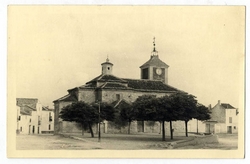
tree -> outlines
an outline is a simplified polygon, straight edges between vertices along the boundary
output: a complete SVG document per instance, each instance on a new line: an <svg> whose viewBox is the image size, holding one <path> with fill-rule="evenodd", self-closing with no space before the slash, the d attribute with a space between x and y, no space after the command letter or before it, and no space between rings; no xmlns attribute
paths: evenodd
<svg viewBox="0 0 250 164"><path fill-rule="evenodd" d="M94 137L94 132L93 134L92 126L100 121L100 122L104 120L106 120L110 121L114 119L114 110L112 106L106 103L101 103L100 105L101 109L100 116L100 120L99 119L99 113L98 108L99 110L99 105L97 104L91 104L91 105L82 101L80 101L71 104L61 109L63 110L60 113L59 117L63 119L63 121L67 121L79 123L82 125L82 130L86 129L86 127L88 127L90 131L91 135L91 137Z"/></svg>
<svg viewBox="0 0 250 164"><path fill-rule="evenodd" d="M98 111L94 108L88 104L82 101L78 101L80 102L75 102L62 108L61 113L60 111L59 117L63 119L63 121L68 121L73 122L80 123L82 127L82 132L87 127L89 128L91 135L91 137L94 137L94 134L92 129L92 125L98 121Z"/></svg>
<svg viewBox="0 0 250 164"><path fill-rule="evenodd" d="M133 106L130 104L126 103L122 103L119 107L120 111L120 116L121 120L125 120L127 122L128 126L128 134L130 134L130 130L131 122L135 119L133 110Z"/></svg>
<svg viewBox="0 0 250 164"><path fill-rule="evenodd" d="M152 109L150 109L150 101L152 98L156 98L156 96L152 95L144 95L140 96L134 101L132 105L133 107L134 116L137 121L142 121L142 130L144 127L144 121L152 120L152 116L149 114L154 112L152 112Z"/></svg>
<svg viewBox="0 0 250 164"><path fill-rule="evenodd" d="M203 121L208 120L212 117L210 116L211 112L207 107L203 105L198 103L197 106L197 114L195 118L197 119L197 135L198 133L198 120Z"/></svg>
<svg viewBox="0 0 250 164"><path fill-rule="evenodd" d="M170 101L169 97L167 96L163 96L165 97L155 98L156 97L152 98L149 102L151 111L149 113L152 120L159 121L162 123L162 141L165 141L165 121L169 121L171 119L169 115L169 112L171 108Z"/></svg>
<svg viewBox="0 0 250 164"><path fill-rule="evenodd" d="M196 108L197 101L193 95L185 93L186 92L177 92L171 95L171 102L173 110L179 110L184 112L178 116L177 120L183 120L185 123L185 134L187 138L188 136L188 129L187 127L188 121L197 116L197 106Z"/></svg>
<svg viewBox="0 0 250 164"><path fill-rule="evenodd" d="M177 119L179 114L181 113L179 109L173 110L171 106L171 101L169 97L168 96L164 96L159 98L157 98L154 96L145 96L147 95L139 97L136 101L135 100L134 107L137 111L137 119L140 119L153 121L157 121L161 122L162 128L161 127L162 133L162 140L165 141L165 121L170 122L170 127L171 139L173 139L172 125L172 121L176 120Z"/></svg>
<svg viewBox="0 0 250 164"><path fill-rule="evenodd" d="M115 111L112 105L109 104L105 102L101 102L103 103L100 103L100 121L102 122L103 120L112 121L114 120L115 116ZM99 110L99 103L92 103L91 106L94 107L98 114Z"/></svg>
<svg viewBox="0 0 250 164"><path fill-rule="evenodd" d="M152 104L151 104L153 109L155 109L151 111L155 111L154 119L161 122L162 124L162 140L165 141L165 128L164 123L165 121L170 123L170 138L173 139L173 134L172 121L174 121L178 120L179 116L183 114L183 109L179 108L173 108L172 106L173 102L172 104L173 98L176 96L172 95L174 96L164 96L159 98L153 99L151 100Z"/></svg>

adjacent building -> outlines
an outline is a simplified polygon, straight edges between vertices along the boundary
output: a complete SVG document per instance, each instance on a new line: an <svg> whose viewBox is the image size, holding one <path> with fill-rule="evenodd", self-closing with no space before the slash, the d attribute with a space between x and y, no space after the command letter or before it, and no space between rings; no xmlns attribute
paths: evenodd
<svg viewBox="0 0 250 164"><path fill-rule="evenodd" d="M234 133L238 133L238 109L227 103L221 103L219 99L218 102L212 109L211 107L211 119L207 121L206 120L206 125L205 132L208 133L227 133L231 134Z"/></svg>
<svg viewBox="0 0 250 164"><path fill-rule="evenodd" d="M54 129L54 125L53 120L54 114L53 110L48 108L49 107L43 107L41 103L35 98L18 98L16 99L17 109L17 133L24 134L36 134L49 133L53 133Z"/></svg>
<svg viewBox="0 0 250 164"><path fill-rule="evenodd" d="M17 110L17 128L16 133L19 134L19 133L24 134L29 134L29 128L31 117L31 112L27 111L22 108L22 111L20 106L16 106Z"/></svg>

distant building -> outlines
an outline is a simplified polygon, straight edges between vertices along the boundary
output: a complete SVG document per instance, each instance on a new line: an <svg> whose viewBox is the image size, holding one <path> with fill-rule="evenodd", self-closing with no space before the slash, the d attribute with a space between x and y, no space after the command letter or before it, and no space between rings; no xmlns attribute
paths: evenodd
<svg viewBox="0 0 250 164"><path fill-rule="evenodd" d="M54 113L52 109L48 109L47 107L43 107L41 103L35 98L18 98L16 99L17 103L17 133L24 134L34 134L49 133L53 133L54 127L53 119Z"/></svg>
<svg viewBox="0 0 250 164"><path fill-rule="evenodd" d="M205 132L208 133L229 133L229 134L238 132L238 109L227 103L220 103L220 99L217 104L211 109L211 119L207 121L206 122L206 128Z"/></svg>
<svg viewBox="0 0 250 164"><path fill-rule="evenodd" d="M54 133L54 113L53 109L48 109L50 108L46 107L43 106L42 108L41 123L40 122L41 128L41 133Z"/></svg>
<svg viewBox="0 0 250 164"><path fill-rule="evenodd" d="M29 134L29 128L31 117L31 113L28 111L22 110L24 109L20 110L22 109L18 106L16 106L17 108L17 131L16 129L17 134L21 133L22 134Z"/></svg>
<svg viewBox="0 0 250 164"><path fill-rule="evenodd" d="M118 107L120 103L131 103L135 101L139 96L146 95L154 95L158 97L169 95L178 91L179 90L169 85L168 84L168 65L159 59L158 53L155 48L155 42L154 47L151 55L149 60L144 64L140 67L141 71L141 79L137 79L121 78L113 75L113 65L107 57L107 61L101 64L101 73L102 74L91 80L84 85L77 87L68 90L68 94L54 101L55 115L55 133L66 132L79 132L80 130L76 124L71 122L63 121L59 118L59 114L62 108L74 102L83 101L89 103L97 102L98 101L110 103L114 105L114 107ZM131 132L150 132L159 133L160 129L159 122L146 122L136 121L131 124ZM122 129L117 129L113 126L111 122L104 122L100 125L102 126L102 131L106 133L111 133L122 132Z"/></svg>

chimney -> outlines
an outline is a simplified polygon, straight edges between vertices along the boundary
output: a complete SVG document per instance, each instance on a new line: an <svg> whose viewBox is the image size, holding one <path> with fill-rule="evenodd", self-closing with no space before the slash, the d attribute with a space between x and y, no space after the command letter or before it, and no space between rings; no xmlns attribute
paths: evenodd
<svg viewBox="0 0 250 164"><path fill-rule="evenodd" d="M208 109L211 110L211 104L209 104Z"/></svg>
<svg viewBox="0 0 250 164"><path fill-rule="evenodd" d="M218 102L219 106L221 104L219 99Z"/></svg>

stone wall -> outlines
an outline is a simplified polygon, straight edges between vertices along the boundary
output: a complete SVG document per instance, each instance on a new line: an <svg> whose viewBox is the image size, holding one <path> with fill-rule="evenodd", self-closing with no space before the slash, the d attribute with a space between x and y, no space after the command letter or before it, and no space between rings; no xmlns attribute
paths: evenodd
<svg viewBox="0 0 250 164"><path fill-rule="evenodd" d="M128 134L128 126L122 127L115 125L116 124L112 122L108 122L107 127L107 133L115 134L119 133ZM136 133L138 132L137 127L137 121L132 121L134 122L131 122L130 128L130 132L131 134Z"/></svg>
<svg viewBox="0 0 250 164"><path fill-rule="evenodd" d="M193 119L189 121L188 124L188 132L195 132L196 134L197 130L197 120L195 119ZM205 122L199 121L198 119L198 133L205 133L205 129L206 125Z"/></svg>
<svg viewBox="0 0 250 164"><path fill-rule="evenodd" d="M62 130L60 130L60 132L67 133L77 133L82 131L81 128L81 126L74 122L62 121Z"/></svg>
<svg viewBox="0 0 250 164"><path fill-rule="evenodd" d="M167 95L170 95L166 93L155 92L157 93L147 92L138 91L126 90L120 90L110 89L108 90L103 90L102 93L102 100L103 102L112 103L112 102L117 100L116 95L118 94L120 95L120 99L123 99L129 102L134 102L139 96L146 95L157 95L155 96L159 97Z"/></svg>
<svg viewBox="0 0 250 164"><path fill-rule="evenodd" d="M96 101L96 94L94 90L95 89L81 89L83 90L79 90L78 95L78 101L83 101L87 103L92 103Z"/></svg>
<svg viewBox="0 0 250 164"><path fill-rule="evenodd" d="M67 101L58 101L54 103L54 113L55 111L54 116L54 133L57 134L60 132L62 132L62 127L64 126L60 125L62 121L59 117L59 114L62 108L72 103L73 102Z"/></svg>

